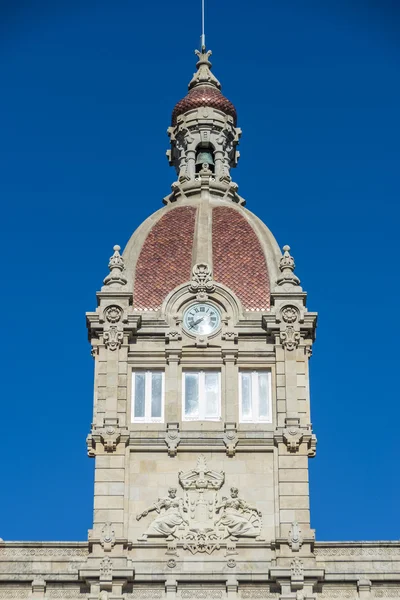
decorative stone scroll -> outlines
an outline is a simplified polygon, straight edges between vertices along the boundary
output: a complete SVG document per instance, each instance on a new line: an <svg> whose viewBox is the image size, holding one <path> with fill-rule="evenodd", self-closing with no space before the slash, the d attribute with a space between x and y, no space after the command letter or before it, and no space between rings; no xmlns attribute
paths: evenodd
<svg viewBox="0 0 400 600"><path fill-rule="evenodd" d="M230 487L230 497L220 497L218 493L225 481L225 472L210 469L204 456L200 454L195 468L187 471L178 473L178 480L184 493L182 497L178 497L176 488L170 488L166 497L160 498L152 505L135 518L139 521L153 511L157 512L157 516L149 525L138 541L146 542L149 537L164 537L171 543L174 539L177 544L193 554L200 553L210 554L221 546L234 543L240 538L258 538L260 534L262 525L261 512L239 496L239 490L234 487Z"/></svg>

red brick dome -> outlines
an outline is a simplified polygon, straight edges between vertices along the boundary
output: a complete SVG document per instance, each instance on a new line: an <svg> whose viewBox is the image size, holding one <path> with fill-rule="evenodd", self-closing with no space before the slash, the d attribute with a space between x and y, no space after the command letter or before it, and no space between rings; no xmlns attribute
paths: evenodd
<svg viewBox="0 0 400 600"><path fill-rule="evenodd" d="M210 85L201 85L192 88L186 96L176 104L172 114L172 125L175 125L178 116L190 110L198 108L202 106L208 106L221 111L228 115L232 116L236 127L237 115L234 105L215 87Z"/></svg>

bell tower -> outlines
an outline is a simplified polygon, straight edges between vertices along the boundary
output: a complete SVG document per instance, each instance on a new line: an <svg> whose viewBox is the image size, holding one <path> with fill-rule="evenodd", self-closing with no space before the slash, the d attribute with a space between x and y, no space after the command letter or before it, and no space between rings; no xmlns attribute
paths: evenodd
<svg viewBox="0 0 400 600"><path fill-rule="evenodd" d="M209 599L264 598L303 600L313 595L325 572L315 564L314 534L310 526L308 474L308 460L315 455L316 439L311 427L308 364L315 335L317 313L309 312L289 245L281 252L270 230L248 210L231 175L240 157L237 148L241 134L234 105L221 93L221 85L211 70L210 52L202 48L187 95L175 105L168 133L171 147L166 156L178 175L162 207L134 232L122 255L116 245L94 311L86 315L95 368L93 425L87 440L89 456L95 459L94 523L89 538L91 554L81 575L90 585L90 599L121 600L125 598Z"/></svg>

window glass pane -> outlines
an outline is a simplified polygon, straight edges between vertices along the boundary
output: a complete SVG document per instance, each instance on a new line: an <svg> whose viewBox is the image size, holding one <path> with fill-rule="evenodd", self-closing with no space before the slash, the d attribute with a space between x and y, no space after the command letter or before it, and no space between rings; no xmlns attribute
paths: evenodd
<svg viewBox="0 0 400 600"><path fill-rule="evenodd" d="M219 414L219 373L215 372L205 372L205 417L217 417Z"/></svg>
<svg viewBox="0 0 400 600"><path fill-rule="evenodd" d="M246 373L242 372L241 375L241 383L242 405L242 419L252 419L252 408L251 385L251 373Z"/></svg>
<svg viewBox="0 0 400 600"><path fill-rule="evenodd" d="M198 416L199 402L199 377L197 373L185 373L185 416L192 417Z"/></svg>
<svg viewBox="0 0 400 600"><path fill-rule="evenodd" d="M151 418L161 418L162 404L162 374L155 372L151 374L152 379L151 386Z"/></svg>
<svg viewBox="0 0 400 600"><path fill-rule="evenodd" d="M140 373L136 372L134 377L135 383L135 395L134 414L135 418L145 417L145 373Z"/></svg>
<svg viewBox="0 0 400 600"><path fill-rule="evenodd" d="M268 378L269 380L268 374L265 370L258 373L258 380L259 402L259 418L267 419L269 415L269 391Z"/></svg>

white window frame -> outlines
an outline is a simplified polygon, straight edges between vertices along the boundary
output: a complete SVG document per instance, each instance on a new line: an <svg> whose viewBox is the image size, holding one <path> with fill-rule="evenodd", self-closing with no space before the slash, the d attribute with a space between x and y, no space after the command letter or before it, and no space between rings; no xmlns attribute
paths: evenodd
<svg viewBox="0 0 400 600"><path fill-rule="evenodd" d="M269 369L259 368L261 369L239 369L239 422L244 424L247 423L272 423L272 397L271 370ZM242 405L242 380L241 375L243 373L251 374L252 415L252 418L243 418ZM267 417L259 418L259 396L258 375L260 372L267 373L268 377L268 413Z"/></svg>
<svg viewBox="0 0 400 600"><path fill-rule="evenodd" d="M182 421L190 422L197 421L212 421L216 422L221 420L221 371L212 369L185 369L182 374ZM185 396L186 392L185 387L185 375L188 373L193 373L199 375L199 415L194 417L186 416L185 411ZM205 405L205 374L210 372L218 374L218 410L216 416L209 417L204 415Z"/></svg>
<svg viewBox="0 0 400 600"><path fill-rule="evenodd" d="M165 389L165 375L164 371L155 369L153 370L142 370L138 369L136 370L132 370L132 375L131 382L132 386L131 401L131 423L164 423ZM134 410L135 412L135 377L137 373L145 374L145 417L135 417ZM152 399L151 395L152 379L152 375L153 373L161 374L161 417L151 417L151 405Z"/></svg>

